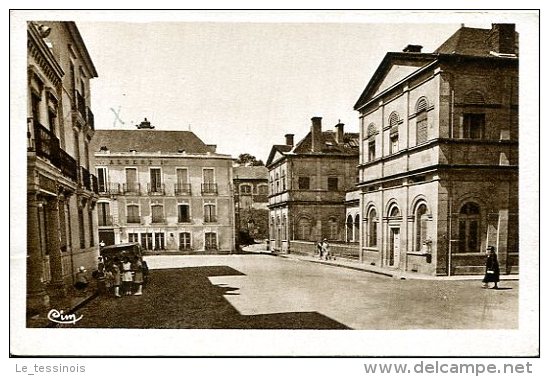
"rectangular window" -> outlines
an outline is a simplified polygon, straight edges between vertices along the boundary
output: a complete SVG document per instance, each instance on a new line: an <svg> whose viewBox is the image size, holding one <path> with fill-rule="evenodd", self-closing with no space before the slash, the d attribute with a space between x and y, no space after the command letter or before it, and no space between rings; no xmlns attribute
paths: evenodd
<svg viewBox="0 0 549 377"><path fill-rule="evenodd" d="M189 205L185 204L181 204L179 205L178 206L178 222L183 223L190 222L190 216L189 209Z"/></svg>
<svg viewBox="0 0 549 377"><path fill-rule="evenodd" d="M79 234L80 238L80 248L83 249L85 248L85 237L84 222L84 218L83 209L79 207L78 212Z"/></svg>
<svg viewBox="0 0 549 377"><path fill-rule="evenodd" d="M130 243L133 242L139 242L138 239L138 233L128 233L128 240Z"/></svg>
<svg viewBox="0 0 549 377"><path fill-rule="evenodd" d="M328 190L331 191L337 191L338 189L338 178L336 177L328 177Z"/></svg>
<svg viewBox="0 0 549 377"><path fill-rule="evenodd" d="M126 171L126 186L125 191L128 192L138 192L139 190L137 174L137 169L135 168L126 168L125 173Z"/></svg>
<svg viewBox="0 0 549 377"><path fill-rule="evenodd" d="M162 192L162 184L161 173L161 169L157 168L151 168L150 171L150 191L153 192Z"/></svg>
<svg viewBox="0 0 549 377"><path fill-rule="evenodd" d="M56 113L50 109L48 111L48 115L49 127L50 131L54 134L56 134L56 131L57 117Z"/></svg>
<svg viewBox="0 0 549 377"><path fill-rule="evenodd" d="M205 193L217 193L217 187L215 181L214 173L214 169L212 168L206 168L204 169L203 170L203 175L202 192Z"/></svg>
<svg viewBox="0 0 549 377"><path fill-rule="evenodd" d="M375 140L372 140L368 142L368 162L370 162L375 160Z"/></svg>
<svg viewBox="0 0 549 377"><path fill-rule="evenodd" d="M97 173L98 189L99 193L106 193L107 191L107 169L105 168L97 168Z"/></svg>
<svg viewBox="0 0 549 377"><path fill-rule="evenodd" d="M153 249L152 234L153 233L141 233L141 245L143 249L147 250L151 250Z"/></svg>
<svg viewBox="0 0 549 377"><path fill-rule="evenodd" d="M155 232L154 235L155 246L154 247L155 250L164 250L165 248L165 236L163 232Z"/></svg>
<svg viewBox="0 0 549 377"><path fill-rule="evenodd" d="M188 232L183 232L179 234L179 250L190 250L191 248L191 234Z"/></svg>
<svg viewBox="0 0 549 377"><path fill-rule="evenodd" d="M214 183L214 169L210 168L205 168L207 169L203 169L203 182L206 183Z"/></svg>
<svg viewBox="0 0 549 377"><path fill-rule="evenodd" d="M151 222L154 223L160 223L164 222L163 206L161 205L154 205L152 206L151 207L152 217Z"/></svg>
<svg viewBox="0 0 549 377"><path fill-rule="evenodd" d="M109 203L101 202L97 204L98 214L98 226L107 226L112 225L112 223L110 215L110 208Z"/></svg>
<svg viewBox="0 0 549 377"><path fill-rule="evenodd" d="M209 203L204 205L204 222L208 223L212 222L216 222L215 204L214 204Z"/></svg>
<svg viewBox="0 0 549 377"><path fill-rule="evenodd" d="M177 183L180 184L187 184L188 182L188 170L185 168L178 168L177 170L176 168L177 179Z"/></svg>
<svg viewBox="0 0 549 377"><path fill-rule="evenodd" d="M485 114L463 114L463 138L478 139L484 138L483 137L485 122Z"/></svg>
<svg viewBox="0 0 549 377"><path fill-rule="evenodd" d="M137 205L128 205L127 208L127 223L140 223L139 208Z"/></svg>
<svg viewBox="0 0 549 377"><path fill-rule="evenodd" d="M398 152L399 148L399 136L397 132L396 134L392 134L390 137L390 143L389 145L390 149L389 153L392 154Z"/></svg>
<svg viewBox="0 0 549 377"><path fill-rule="evenodd" d="M308 177L299 177L298 180L298 185L299 189L306 190L310 189L310 178Z"/></svg>
<svg viewBox="0 0 549 377"><path fill-rule="evenodd" d="M216 233L212 232L208 232L206 233L205 234L205 249L208 250L213 250L217 249L217 237Z"/></svg>
<svg viewBox="0 0 549 377"><path fill-rule="evenodd" d="M416 125L416 145L418 145L427 142L428 138L428 131L427 116L426 112L424 112L417 116Z"/></svg>

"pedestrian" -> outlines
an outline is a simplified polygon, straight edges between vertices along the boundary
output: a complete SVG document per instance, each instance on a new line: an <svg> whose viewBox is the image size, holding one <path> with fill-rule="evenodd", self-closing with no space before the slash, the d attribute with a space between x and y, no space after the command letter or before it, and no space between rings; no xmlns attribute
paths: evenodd
<svg viewBox="0 0 549 377"><path fill-rule="evenodd" d="M330 246L326 239L324 239L322 243L322 254L324 255L324 259L327 260L331 259L330 250Z"/></svg>
<svg viewBox="0 0 549 377"><path fill-rule="evenodd" d="M89 284L89 282L86 274L86 270L84 266L80 266L82 267L79 267L79 270L76 275L76 281L74 285L75 288L83 294L86 290Z"/></svg>
<svg viewBox="0 0 549 377"><path fill-rule="evenodd" d="M496 255L494 246L488 246L487 250L486 269L485 275L483 281L483 288L488 288L488 283L494 283L492 289L498 289L498 283L500 279L500 275L499 264L497 259L497 255Z"/></svg>
<svg viewBox="0 0 549 377"><path fill-rule="evenodd" d="M134 257L134 261L132 265L132 269L134 273L133 280L135 291L134 296L138 296L142 295L143 275L143 267L141 262L138 257Z"/></svg>
<svg viewBox="0 0 549 377"><path fill-rule="evenodd" d="M131 267L131 263L126 255L123 259L122 264L122 273L121 271L122 287L123 293L128 296L132 294L132 287L133 279Z"/></svg>
<svg viewBox="0 0 549 377"><path fill-rule="evenodd" d="M120 270L119 263L118 265L116 258L115 260L115 264L114 262L111 269L113 278L114 296L118 298L122 296L120 295L121 275Z"/></svg>
<svg viewBox="0 0 549 377"><path fill-rule="evenodd" d="M97 279L97 284L98 294L102 294L106 293L106 273L104 264L102 262L98 264L98 269L95 274L95 278Z"/></svg>
<svg viewBox="0 0 549 377"><path fill-rule="evenodd" d="M317 252L319 259L322 259L323 253L322 248L323 250L322 241L318 241L317 244Z"/></svg>
<svg viewBox="0 0 549 377"><path fill-rule="evenodd" d="M114 284L114 276L112 270L112 263L108 262L106 267L105 270L105 285L107 293L112 293Z"/></svg>

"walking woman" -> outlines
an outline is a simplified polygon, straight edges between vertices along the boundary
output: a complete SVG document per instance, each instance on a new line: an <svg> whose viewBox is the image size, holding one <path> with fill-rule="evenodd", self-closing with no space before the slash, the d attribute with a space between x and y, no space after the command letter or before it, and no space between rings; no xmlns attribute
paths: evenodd
<svg viewBox="0 0 549 377"><path fill-rule="evenodd" d="M495 252L495 248L492 246L488 246L487 250L486 269L485 275L483 281L483 288L487 288L489 282L494 283L492 289L498 289L498 283L500 279L500 273L499 266L496 253Z"/></svg>

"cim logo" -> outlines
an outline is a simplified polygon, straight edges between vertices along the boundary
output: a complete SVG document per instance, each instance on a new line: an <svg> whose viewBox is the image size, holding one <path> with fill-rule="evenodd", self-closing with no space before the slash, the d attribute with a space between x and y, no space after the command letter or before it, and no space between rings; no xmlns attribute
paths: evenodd
<svg viewBox="0 0 549 377"><path fill-rule="evenodd" d="M53 309L48 312L47 318L51 321L60 324L75 324L84 317L82 316L78 317L77 318L75 314L64 314L64 311L62 310L59 311L55 309Z"/></svg>

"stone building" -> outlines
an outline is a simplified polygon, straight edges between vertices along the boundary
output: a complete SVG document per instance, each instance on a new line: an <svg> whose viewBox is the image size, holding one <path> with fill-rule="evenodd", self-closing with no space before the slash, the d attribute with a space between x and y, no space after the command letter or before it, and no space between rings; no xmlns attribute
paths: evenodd
<svg viewBox="0 0 549 377"><path fill-rule="evenodd" d="M358 142L358 134L344 132L344 125L340 123L336 125L336 131L322 131L321 117L313 117L311 131L299 142L294 146L293 134L286 135L286 145L273 145L266 165L269 170L269 205L270 249L277 252L285 252L305 250L309 252L311 242L325 238L332 241L344 241L345 233L345 197L346 191L354 188L356 183L359 147Z"/></svg>
<svg viewBox="0 0 549 377"><path fill-rule="evenodd" d="M433 53L421 53L422 46L410 45L401 52L388 52L378 67L354 107L360 114L360 155L359 178L361 218L361 261L389 269L436 275L483 273L486 246L495 246L503 274L517 271L518 263L518 38L513 24L493 24L491 30L462 27Z"/></svg>
<svg viewBox="0 0 549 377"><path fill-rule="evenodd" d="M79 265L90 269L95 263L97 255L97 245L95 204L97 199L96 178L90 171L93 161L89 146L94 134L94 118L90 106L90 79L97 77L97 73L76 25L72 22L28 22L27 27L27 191L27 309L32 312L49 306L50 296L65 296L67 286L71 286Z"/></svg>
<svg viewBox="0 0 549 377"><path fill-rule="evenodd" d="M233 251L235 243L234 224L234 208L232 186L232 156L216 153L214 145L207 145L191 131L167 131L157 130L145 119L136 130L97 130L93 150L95 154L99 196L98 206L98 217L99 237L106 245L123 242L139 242L145 250L158 252L209 253L227 253Z"/></svg>
<svg viewBox="0 0 549 377"><path fill-rule="evenodd" d="M264 166L233 166L233 173L234 196L235 208L235 222L237 235L239 239L240 244L253 241L255 239L268 239L268 169Z"/></svg>

